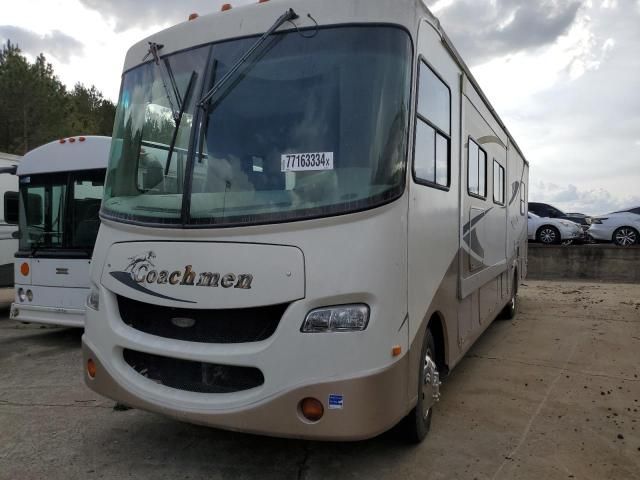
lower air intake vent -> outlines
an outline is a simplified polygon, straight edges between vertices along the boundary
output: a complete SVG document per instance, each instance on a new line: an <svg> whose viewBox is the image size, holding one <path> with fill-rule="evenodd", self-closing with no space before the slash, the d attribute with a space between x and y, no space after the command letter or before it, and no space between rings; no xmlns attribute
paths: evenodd
<svg viewBox="0 0 640 480"><path fill-rule="evenodd" d="M216 394L240 392L261 386L264 382L264 376L258 368L221 365L177 359L144 353L126 349L123 353L124 360L137 372L155 382L165 386L180 390L199 393Z"/></svg>
<svg viewBox="0 0 640 480"><path fill-rule="evenodd" d="M257 342L265 340L273 335L286 309L288 304L255 308L207 310L188 309L167 307L144 303L124 297L117 296L120 315L124 323L137 330L160 337L192 342L225 344Z"/></svg>

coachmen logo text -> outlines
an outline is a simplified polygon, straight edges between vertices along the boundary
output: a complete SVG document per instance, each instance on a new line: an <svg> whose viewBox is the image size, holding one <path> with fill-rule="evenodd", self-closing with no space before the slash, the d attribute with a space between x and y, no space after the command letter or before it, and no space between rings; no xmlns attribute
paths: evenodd
<svg viewBox="0 0 640 480"><path fill-rule="evenodd" d="M192 265L186 265L183 269L172 271L156 268L155 263L156 255L152 250L145 253L128 258L129 263L123 271L110 271L110 275L119 282L133 289L154 297L185 303L194 304L198 302L168 296L149 289L144 285L165 285L214 288L248 290L252 289L253 275L245 273L239 274L229 273L223 274L215 272L195 272Z"/></svg>
<svg viewBox="0 0 640 480"><path fill-rule="evenodd" d="M253 275L245 273L241 274L228 273L224 274L213 272L203 272L199 273L193 270L192 265L187 265L181 270L172 271L157 269L154 263L156 256L154 252L150 251L143 254L128 258L129 263L125 270L130 273L132 279L139 284L175 285L186 286L231 288L247 290L251 288L253 280Z"/></svg>

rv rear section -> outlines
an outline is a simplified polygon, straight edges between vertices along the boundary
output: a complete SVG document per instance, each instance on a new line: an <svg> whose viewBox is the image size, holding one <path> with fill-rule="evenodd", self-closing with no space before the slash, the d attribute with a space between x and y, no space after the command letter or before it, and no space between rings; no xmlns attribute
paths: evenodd
<svg viewBox="0 0 640 480"><path fill-rule="evenodd" d="M111 143L109 137L83 137L74 137L49 143L26 154L18 167L19 187L19 248L16 254L15 283L15 299L11 309L11 317L20 321L82 328L84 324L84 310L89 289L89 273L93 249L99 226L99 212L109 151Z"/></svg>
<svg viewBox="0 0 640 480"><path fill-rule="evenodd" d="M132 47L126 59L101 212L101 225L93 257L83 349L86 385L120 403L200 424L267 435L326 440L358 440L373 437L401 422L409 438L418 442L426 436L439 394L440 378L456 365L473 342L499 314L514 315L518 283L526 273L526 189L529 165L433 16L422 2L274 0L198 18L159 33Z"/></svg>

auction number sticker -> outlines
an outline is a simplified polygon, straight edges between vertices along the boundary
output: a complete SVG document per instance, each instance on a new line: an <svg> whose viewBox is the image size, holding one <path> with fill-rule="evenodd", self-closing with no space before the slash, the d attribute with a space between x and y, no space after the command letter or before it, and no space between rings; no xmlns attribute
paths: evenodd
<svg viewBox="0 0 640 480"><path fill-rule="evenodd" d="M334 152L320 152L318 153L285 154L281 156L281 172L287 172L320 171L334 169Z"/></svg>

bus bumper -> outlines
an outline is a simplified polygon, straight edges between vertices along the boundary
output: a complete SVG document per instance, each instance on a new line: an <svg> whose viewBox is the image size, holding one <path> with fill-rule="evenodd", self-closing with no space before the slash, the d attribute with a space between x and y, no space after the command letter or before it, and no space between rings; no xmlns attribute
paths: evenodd
<svg viewBox="0 0 640 480"><path fill-rule="evenodd" d="M389 367L360 376L299 386L240 408L220 410L185 410L184 405L173 402L167 397L152 398L133 384L129 390L122 381L116 381L84 336L82 341L84 374L85 381L89 388L102 395L130 407L162 414L186 422L240 432L279 437L329 441L356 441L372 438L388 430L401 420L410 410L407 400L408 354L401 358ZM324 415L317 423L311 423L302 416L299 405L302 400L309 397L320 400L324 407ZM95 371L93 378L87 372L87 364L90 359L94 361ZM328 399L337 395L343 400L339 408Z"/></svg>
<svg viewBox="0 0 640 480"><path fill-rule="evenodd" d="M80 309L52 307L37 306L24 304L12 303L11 307L10 318L17 321L24 322L78 328L84 328L85 309Z"/></svg>

